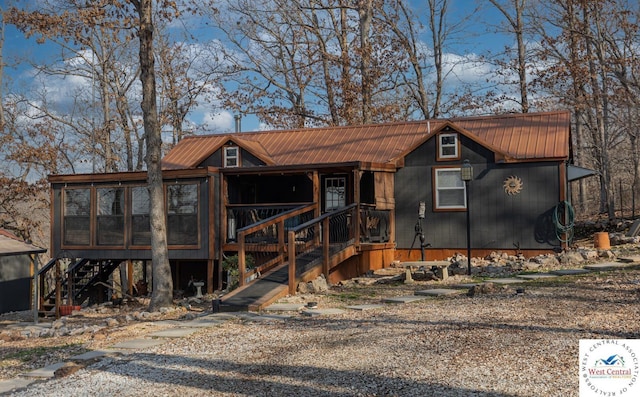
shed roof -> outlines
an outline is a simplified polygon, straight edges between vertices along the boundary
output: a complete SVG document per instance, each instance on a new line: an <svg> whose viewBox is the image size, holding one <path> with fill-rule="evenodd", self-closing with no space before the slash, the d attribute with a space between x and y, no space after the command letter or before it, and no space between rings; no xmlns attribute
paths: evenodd
<svg viewBox="0 0 640 397"><path fill-rule="evenodd" d="M569 158L570 115L568 111L519 114L403 122L368 125L360 125L289 130L233 133L186 137L163 158L163 169L196 168L209 156L230 140L248 150L269 165L333 164L359 161L374 163L394 163L402 159L410 151L448 125L462 132L482 145L498 153L507 161L539 161Z"/></svg>
<svg viewBox="0 0 640 397"><path fill-rule="evenodd" d="M8 256L30 254L43 253L47 251L46 249L40 248L30 244L24 242L11 233L5 230L0 230L0 256Z"/></svg>

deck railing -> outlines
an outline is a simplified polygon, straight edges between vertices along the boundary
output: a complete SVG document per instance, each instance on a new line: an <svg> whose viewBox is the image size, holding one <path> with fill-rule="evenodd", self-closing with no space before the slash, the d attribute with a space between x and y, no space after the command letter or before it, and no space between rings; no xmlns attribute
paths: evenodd
<svg viewBox="0 0 640 397"><path fill-rule="evenodd" d="M239 286L243 285L248 281L274 268L287 260L286 252L287 248L286 231L314 218L318 208L316 204L306 204L277 214L250 225L237 229ZM252 255L253 269L247 269L247 255Z"/></svg>
<svg viewBox="0 0 640 397"><path fill-rule="evenodd" d="M239 230L273 218L278 215L296 208L307 205L308 204L285 204L281 205L265 204L261 204L241 205L236 204L232 205L228 205L226 210L227 214L227 236L226 240L228 243L237 241L237 235Z"/></svg>
<svg viewBox="0 0 640 397"><path fill-rule="evenodd" d="M331 260L332 255L351 247L355 253L357 243L385 243L389 241L390 229L390 211L366 208L354 203L350 205L314 218L318 211L317 204L309 204L278 212L274 215L237 229L236 233L238 260L239 285L242 286L266 272L288 261L289 265L289 285L290 293L295 294L295 283L300 275L301 268L295 264L297 258L314 251L323 264L322 272L328 277L330 269L339 263ZM255 207L243 207L243 213L250 213ZM247 263L253 265L249 269Z"/></svg>
<svg viewBox="0 0 640 397"><path fill-rule="evenodd" d="M385 243L390 240L391 230L390 210L379 210L363 206L361 206L359 211L360 215L360 241L364 243Z"/></svg>

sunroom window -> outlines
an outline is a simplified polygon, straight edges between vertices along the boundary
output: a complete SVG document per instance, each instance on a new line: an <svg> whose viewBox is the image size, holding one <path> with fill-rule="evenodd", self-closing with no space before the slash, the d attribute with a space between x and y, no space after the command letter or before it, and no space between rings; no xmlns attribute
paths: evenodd
<svg viewBox="0 0 640 397"><path fill-rule="evenodd" d="M131 239L132 245L142 245L146 246L151 244L150 209L150 203L148 187L138 186L131 189L132 195L132 224Z"/></svg>
<svg viewBox="0 0 640 397"><path fill-rule="evenodd" d="M63 191L64 195L64 205L63 214L64 218L63 235L63 243L66 245L90 245L90 225L91 221L90 216L91 193L89 188L82 188L80 189L66 189Z"/></svg>
<svg viewBox="0 0 640 397"><path fill-rule="evenodd" d="M459 153L458 148L459 144L458 139L458 134L454 133L443 133L438 136L438 141L439 145L438 150L438 159L455 159L459 158Z"/></svg>
<svg viewBox="0 0 640 397"><path fill-rule="evenodd" d="M440 168L434 170L434 174L435 210L444 210L465 209L466 207L465 185L460 176L460 168Z"/></svg>
<svg viewBox="0 0 640 397"><path fill-rule="evenodd" d="M198 184L176 184L167 186L167 198L168 202L167 207L168 211L167 220L167 232L168 244L173 245L198 245Z"/></svg>
<svg viewBox="0 0 640 397"><path fill-rule="evenodd" d="M107 245L122 246L124 243L124 188L101 188L97 189L97 198L98 202L97 215L97 245Z"/></svg>

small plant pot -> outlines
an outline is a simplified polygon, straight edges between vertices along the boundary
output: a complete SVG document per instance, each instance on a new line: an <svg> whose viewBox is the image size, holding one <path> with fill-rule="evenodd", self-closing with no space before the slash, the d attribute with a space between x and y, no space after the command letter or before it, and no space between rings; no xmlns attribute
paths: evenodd
<svg viewBox="0 0 640 397"><path fill-rule="evenodd" d="M81 310L81 306L74 306L66 305L62 305L59 307L60 313L60 315L63 316L71 315L73 311L77 311Z"/></svg>

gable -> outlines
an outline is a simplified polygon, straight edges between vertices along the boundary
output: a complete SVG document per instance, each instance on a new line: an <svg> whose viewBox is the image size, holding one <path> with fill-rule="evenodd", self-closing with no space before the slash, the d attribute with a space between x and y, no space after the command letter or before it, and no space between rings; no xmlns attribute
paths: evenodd
<svg viewBox="0 0 640 397"><path fill-rule="evenodd" d="M199 136L193 136L185 138L168 153L162 160L162 167L167 170L172 169L186 169L199 167L204 162L230 142L249 153L268 165L273 165L274 162L266 151L261 145L259 141L253 141L229 134L221 135Z"/></svg>

